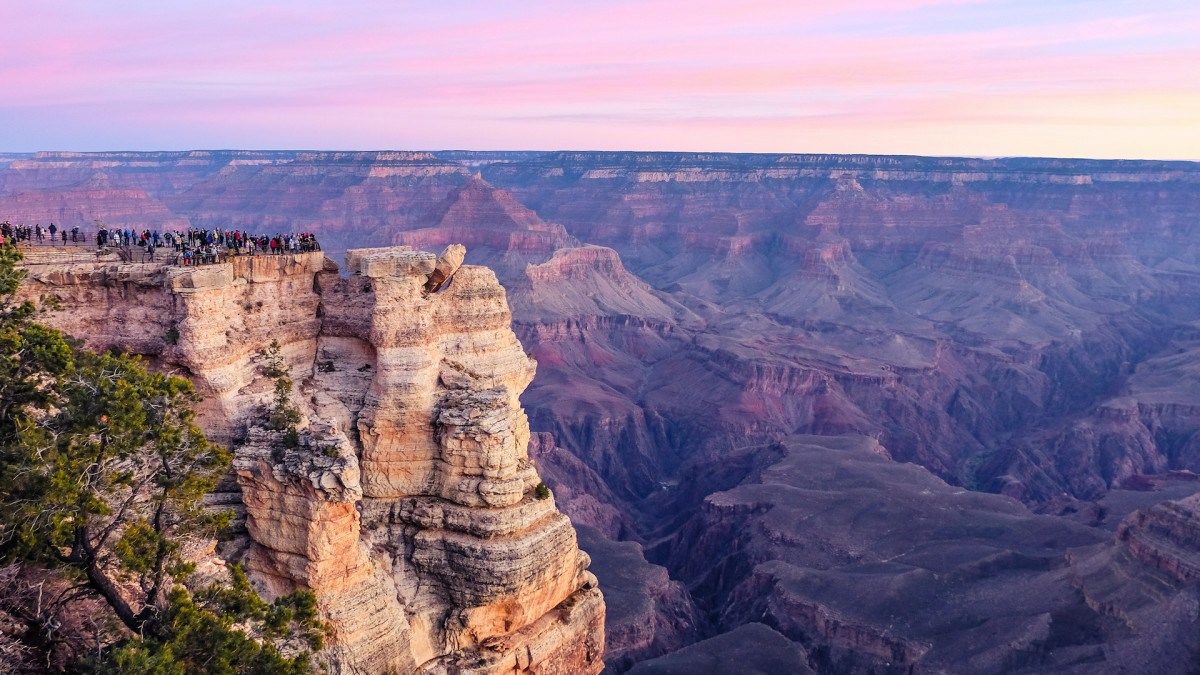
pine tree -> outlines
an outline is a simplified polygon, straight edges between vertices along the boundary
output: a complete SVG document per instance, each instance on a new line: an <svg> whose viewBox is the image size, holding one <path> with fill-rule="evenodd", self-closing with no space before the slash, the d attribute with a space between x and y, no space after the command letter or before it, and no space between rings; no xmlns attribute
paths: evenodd
<svg viewBox="0 0 1200 675"><path fill-rule="evenodd" d="M308 671L307 655L284 658L269 640L297 630L319 636L311 594L295 594L270 607L253 593L240 570L234 570L232 588L212 588L193 596L180 584L193 568L182 556L181 543L189 537L211 537L231 516L206 510L200 503L229 465L229 452L208 442L195 422L196 393L188 380L147 371L138 357L116 351L94 354L58 331L34 322L38 310L32 302L15 303L11 299L22 277L20 253L9 244L0 246L0 562L39 566L54 571L74 584L48 606L27 617L31 638L53 621L54 611L84 593L100 597L128 632L117 632L89 667L100 672L227 673L298 673ZM258 640L231 626L238 621L250 622ZM19 614L21 607L4 607Z"/></svg>

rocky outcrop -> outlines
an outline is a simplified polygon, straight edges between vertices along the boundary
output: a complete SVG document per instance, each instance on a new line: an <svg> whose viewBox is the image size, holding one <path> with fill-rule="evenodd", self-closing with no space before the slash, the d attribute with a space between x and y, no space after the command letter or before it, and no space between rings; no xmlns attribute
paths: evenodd
<svg viewBox="0 0 1200 675"><path fill-rule="evenodd" d="M697 643L668 655L644 661L628 672L632 675L673 675L681 673L692 675L776 675L783 673L798 675L810 675L814 672L807 664L807 655L802 648L779 633L760 623L749 623L721 635Z"/></svg>
<svg viewBox="0 0 1200 675"><path fill-rule="evenodd" d="M1080 595L1075 571L1068 568L1077 550L1113 551L1110 534L1051 517L1034 515L1016 500L954 488L917 466L892 462L874 439L851 435L835 437L795 436L757 454L765 459L732 489L711 493L675 536L667 566L678 571L701 607L712 613L722 632L753 622L763 622L803 648L816 672L938 673L943 672L1109 672L1109 666L1147 649L1157 638L1147 632L1131 636L1126 625ZM1153 658L1149 667L1161 673L1187 670L1168 659ZM1175 635L1189 626L1176 615L1169 626ZM1118 576L1111 566L1096 565Z"/></svg>
<svg viewBox="0 0 1200 675"><path fill-rule="evenodd" d="M63 309L47 314L47 323L83 336L93 348L119 347L146 355L156 367L187 373L205 397L202 420L214 435L235 441L235 463L250 543L244 558L252 577L270 595L311 588L333 632L321 657L337 672L595 673L602 669L604 603L568 518L534 492L540 478L527 453L530 431L518 398L533 377L534 365L512 332L504 290L489 269L459 265L462 251L453 247L443 257L441 282L426 290L439 265L433 254L399 248L353 251L347 256L348 278L320 253L233 258L231 262L197 268L121 263L102 256L69 265L31 258L25 297L57 296ZM274 386L263 353L272 340L278 344L285 375L296 383L291 401L301 416L294 439L261 425Z"/></svg>
<svg viewBox="0 0 1200 675"><path fill-rule="evenodd" d="M1127 639L1117 640L1105 650L1110 670L1135 672L1149 668L1165 672L1180 668L1174 664L1190 663L1200 646L1194 627L1200 611L1200 589L1195 582L1200 576L1200 494L1143 507L1120 520L1115 544L1086 547L1070 551L1070 582L1082 596L1088 607L1118 622L1129 635ZM1115 492L1106 499L1106 506L1117 506L1129 500Z"/></svg>
<svg viewBox="0 0 1200 675"><path fill-rule="evenodd" d="M1196 495L1177 501L1168 501L1145 510L1137 511L1120 524L1117 535L1118 539L1137 558L1145 564L1171 575L1181 582L1190 582L1200 579L1200 495Z"/></svg>
<svg viewBox="0 0 1200 675"><path fill-rule="evenodd" d="M62 302L63 310L49 313L46 321L68 333L82 338L90 349L104 349L115 346L143 355L155 366L170 369L192 378L204 399L199 408L209 433L216 439L228 443L270 398L271 382L260 373L263 349L274 340L282 346L286 357L298 363L311 354L322 323L316 313L320 301L313 284L314 275L325 267L322 253L234 258L230 263L195 268L156 263L122 263L113 255L93 256L90 262L59 263L57 253L36 251L26 260L30 274L20 293L28 297L55 296Z"/></svg>
<svg viewBox="0 0 1200 675"><path fill-rule="evenodd" d="M682 584L671 580L665 567L646 562L642 546L632 541L617 542L586 525L577 525L579 544L592 558L592 568L604 589L606 614L605 621L605 650L606 672L621 673L637 662L674 651L695 641L701 633L701 616Z"/></svg>
<svg viewBox="0 0 1200 675"><path fill-rule="evenodd" d="M426 291L435 292L444 286L462 264L465 257L466 249L460 244L454 244L446 247L436 261L435 267L424 287Z"/></svg>

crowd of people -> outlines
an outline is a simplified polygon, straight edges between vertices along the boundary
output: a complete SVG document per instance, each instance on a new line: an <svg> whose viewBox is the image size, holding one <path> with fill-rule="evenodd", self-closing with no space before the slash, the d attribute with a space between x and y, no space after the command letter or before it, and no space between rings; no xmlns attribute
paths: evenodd
<svg viewBox="0 0 1200 675"><path fill-rule="evenodd" d="M73 243L85 241L85 235L77 226L69 229L64 228L60 229L53 223L44 228L39 223L32 226L21 224L15 225L5 220L0 226L0 243L8 242L15 244L26 242L33 242L53 244L58 244L60 238L63 245L67 245L68 239Z"/></svg>
<svg viewBox="0 0 1200 675"><path fill-rule="evenodd" d="M173 252L175 262L184 265L198 265L224 261L229 255L280 255L322 250L313 233L276 233L272 235L260 235L241 230L189 228L183 231L132 230L128 228L102 227L95 234L95 246L102 249L106 247L141 247L145 259L153 260L160 248ZM78 227L58 228L53 222L48 226L15 224L5 221L0 224L0 243L34 243L57 244L61 238L62 245L87 241L87 234Z"/></svg>
<svg viewBox="0 0 1200 675"><path fill-rule="evenodd" d="M156 249L170 249L174 252L176 262L185 265L197 265L223 262L229 255L263 255L307 252L320 250L320 246L313 233L277 233L271 236L254 234L241 230L209 229L188 229L184 231L166 231L161 233L156 230L131 231L127 228L102 228L97 235L97 246L135 246L144 248L147 258L154 259Z"/></svg>

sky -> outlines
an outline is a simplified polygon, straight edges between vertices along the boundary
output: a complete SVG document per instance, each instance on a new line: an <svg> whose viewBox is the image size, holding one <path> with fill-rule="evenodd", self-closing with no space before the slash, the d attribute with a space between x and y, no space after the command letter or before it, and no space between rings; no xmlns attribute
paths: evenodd
<svg viewBox="0 0 1200 675"><path fill-rule="evenodd" d="M1200 3L1195 0L788 0L507 1L303 0L0 0L0 152L58 150L313 149L640 150L1200 159Z"/></svg>

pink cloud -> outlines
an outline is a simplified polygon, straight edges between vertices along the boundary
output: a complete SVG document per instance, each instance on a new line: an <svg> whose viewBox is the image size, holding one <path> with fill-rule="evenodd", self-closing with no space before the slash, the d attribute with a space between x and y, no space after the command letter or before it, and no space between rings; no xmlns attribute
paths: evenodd
<svg viewBox="0 0 1200 675"><path fill-rule="evenodd" d="M485 139L490 130L514 148L563 139L562 148L667 127L721 129L721 139L743 134L748 148L766 133L801 123L881 138L906 125L956 124L964 128L986 124L1058 127L1069 119L1097 121L1133 129L1141 119L1187 119L1200 89L1200 49L1190 38L1200 33L1200 9L1171 0L1149 9L1101 0L1093 18L1081 19L1051 12L1019 14L1020 7L1002 0L865 0L847 3L765 0L737 4L714 0L555 4L543 0L513 6L472 2L452 6L379 2L348 7L340 3L187 3L169 8L148 3L140 12L74 2L16 3L5 18L16 29L0 47L0 90L7 92L0 116L39 129L23 111L59 106L130 121L125 137L136 139L139 125L178 126L181 140L243 135L242 125L260 125L286 146L316 147L308 138L380 138L379 148L404 125L436 145L463 147L464 127ZM0 131L0 146L26 138ZM1200 140L1190 149L1170 148L1200 157ZM565 143L572 128L579 141ZM994 14L1011 20L983 21Z"/></svg>

